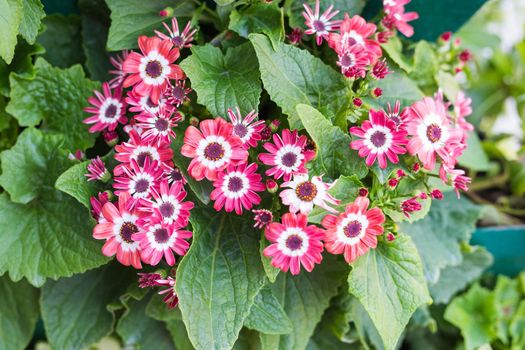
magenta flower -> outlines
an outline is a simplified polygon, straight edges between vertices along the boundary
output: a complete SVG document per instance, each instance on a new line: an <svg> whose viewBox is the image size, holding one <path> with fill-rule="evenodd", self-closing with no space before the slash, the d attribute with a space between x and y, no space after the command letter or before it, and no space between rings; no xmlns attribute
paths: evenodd
<svg viewBox="0 0 525 350"><path fill-rule="evenodd" d="M149 158L146 158L142 167L138 165L138 161L132 160L130 163L130 167L124 167L122 176L115 177L114 181L115 194L119 196L126 193L132 197L131 201L133 206L142 199L148 199L152 194L154 189L157 189L163 172L156 161L150 162Z"/></svg>
<svg viewBox="0 0 525 350"><path fill-rule="evenodd" d="M109 71L109 73L116 76L109 81L110 88L114 88L121 87L126 76L122 68L123 63L126 59L130 52L130 51L124 49L121 53L111 57L110 62L114 67L115 69Z"/></svg>
<svg viewBox="0 0 525 350"><path fill-rule="evenodd" d="M174 113L166 108L160 108L155 114L147 112L136 116L137 126L143 130L141 136L144 142L157 142L158 144L165 143L170 143L171 139L175 139L176 135L173 129L182 118L178 112L174 112Z"/></svg>
<svg viewBox="0 0 525 350"><path fill-rule="evenodd" d="M97 91L94 91L95 97L88 98L88 102L93 106L84 108L84 111L93 115L82 122L86 124L95 124L88 129L92 133L102 131L106 129L114 131L119 123L124 124L128 121L125 115L126 110L126 106L122 98L122 91L121 87L117 87L112 93L109 84L106 82L102 84L103 94Z"/></svg>
<svg viewBox="0 0 525 350"><path fill-rule="evenodd" d="M97 197L92 197L90 198L91 210L91 214L94 219L99 223L104 222L105 220L102 214L102 209L105 204L105 203L109 202L109 196L107 192L102 192L98 193Z"/></svg>
<svg viewBox="0 0 525 350"><path fill-rule="evenodd" d="M262 138L260 132L265 128L265 124L264 120L260 120L254 121L259 115L253 111L249 113L243 118L238 107L236 107L236 114L230 107L228 110L228 116L233 126L233 133L240 138L245 148L253 147L257 147L257 142Z"/></svg>
<svg viewBox="0 0 525 350"><path fill-rule="evenodd" d="M162 180L158 189L153 188L152 193L152 198L143 200L140 209L145 212L155 214L155 216L161 219L163 224L175 224L176 227L184 227L188 225L191 210L194 206L194 203L190 201L184 201L187 195L181 182L175 182L170 186L167 180Z"/></svg>
<svg viewBox="0 0 525 350"><path fill-rule="evenodd" d="M188 94L193 90L190 88L185 88L186 80L177 80L174 85L170 85L166 91L165 96L168 103L174 106L179 107L181 104L189 99Z"/></svg>
<svg viewBox="0 0 525 350"><path fill-rule="evenodd" d="M181 49L185 47L188 48L192 46L193 37L197 30L195 29L191 29L191 23L192 22L188 21L182 33L180 33L177 19L174 16L171 21L172 27L171 29L165 22L163 25L167 30L169 35L166 35L156 30L154 31L160 39L171 41L171 42L175 48Z"/></svg>
<svg viewBox="0 0 525 350"><path fill-rule="evenodd" d="M400 130L405 128L405 124L408 117L408 108L404 108L401 112L401 107L400 102L398 99L395 103L393 109L390 103L387 104L387 109L386 113L387 117L395 123L396 127L396 129Z"/></svg>
<svg viewBox="0 0 525 350"><path fill-rule="evenodd" d="M88 173L85 175L89 181L94 181L98 180L103 182L107 182L111 179L111 175L107 169L103 161L102 161L98 155L97 158L91 160L91 162L87 165L87 169Z"/></svg>
<svg viewBox="0 0 525 350"><path fill-rule="evenodd" d="M355 45L344 49L342 52L338 53L338 58L337 65L341 67L341 71L346 77L351 78L364 78L366 75L366 71L368 66L370 62L368 53L364 47L359 45Z"/></svg>
<svg viewBox="0 0 525 350"><path fill-rule="evenodd" d="M414 20L419 18L418 12L405 12L405 7L403 6L407 4L412 0L397 0L395 1L389 0L385 2L385 17L383 18L381 23L387 28L391 30L396 29L400 31L404 36L410 37L414 34L414 30L412 26L407 23Z"/></svg>
<svg viewBox="0 0 525 350"><path fill-rule="evenodd" d="M411 198L406 200L401 203L400 208L402 212L407 218L411 216L409 215L414 212L420 211L422 208L421 204L417 201L418 196Z"/></svg>
<svg viewBox="0 0 525 350"><path fill-rule="evenodd" d="M315 34L316 40L317 45L322 45L323 39L328 40L329 33L333 30L339 29L339 25L341 22L341 20L330 20L340 12L338 10L332 11L334 5L330 5L321 15L320 12L320 1L316 0L315 11L314 11L305 3L303 6L305 10L302 14L305 19L305 23L308 28L305 32L305 34L311 35Z"/></svg>
<svg viewBox="0 0 525 350"><path fill-rule="evenodd" d="M256 210L252 210L252 213L254 213L254 223L255 221L254 227L257 228L262 228L270 224L273 220L273 216L272 212L266 209L260 209Z"/></svg>

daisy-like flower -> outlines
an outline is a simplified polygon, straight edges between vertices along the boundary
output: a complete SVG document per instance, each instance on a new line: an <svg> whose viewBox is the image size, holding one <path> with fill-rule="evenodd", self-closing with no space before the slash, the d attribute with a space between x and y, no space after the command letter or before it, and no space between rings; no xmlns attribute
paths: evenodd
<svg viewBox="0 0 525 350"><path fill-rule="evenodd" d="M121 86L122 86L124 80L126 75L122 69L123 62L124 62L131 51L126 50L122 50L121 54L117 54L114 56L110 57L110 62L115 69L109 71L110 74L116 76L110 80L109 84L111 88L115 88Z"/></svg>
<svg viewBox="0 0 525 350"><path fill-rule="evenodd" d="M397 129L394 121L388 118L384 112L371 109L369 113L369 120L364 121L360 127L354 127L350 128L350 133L360 138L359 140L355 140L350 143L351 148L358 151L360 157L366 157L366 163L370 168L377 158L380 168L385 169L387 166L387 159L391 162L395 164L399 162L398 154L403 154L407 152L404 146L408 142L406 138L407 134L406 131Z"/></svg>
<svg viewBox="0 0 525 350"><path fill-rule="evenodd" d="M198 29L191 29L191 23L189 20L181 34L180 32L177 19L174 16L171 21L172 27L171 29L165 22L163 25L166 29L169 35L166 35L156 30L154 31L160 39L171 41L174 47L180 49L184 48L184 47L188 48L192 46L193 37L197 30Z"/></svg>
<svg viewBox="0 0 525 350"><path fill-rule="evenodd" d="M440 156L445 163L452 163L454 162L450 155L450 149L455 148L460 145L463 137L463 131L451 126L447 114L445 105L440 101L426 96L424 99L413 104L409 109L407 125L406 129L412 137L406 147L411 155L417 155L427 170L432 170L436 162L436 154Z"/></svg>
<svg viewBox="0 0 525 350"><path fill-rule="evenodd" d="M139 95L136 91L132 90L128 92L126 99L126 103L128 104L130 112L145 113L154 114L158 113L160 109L171 110L172 108L162 96L155 104L151 99L149 95Z"/></svg>
<svg viewBox="0 0 525 350"><path fill-rule="evenodd" d="M169 185L174 183L179 182L183 185L187 183L186 179L179 168L175 166L170 166L165 163L162 166L164 170L164 176L168 181Z"/></svg>
<svg viewBox="0 0 525 350"><path fill-rule="evenodd" d="M347 48L342 51L338 56L337 65L341 67L341 71L346 77L353 78L364 78L366 75L366 70L369 63L369 57L368 53L364 47L359 45L355 45Z"/></svg>
<svg viewBox="0 0 525 350"><path fill-rule="evenodd" d="M106 129L112 131L116 129L118 123L124 124L128 121L125 115L126 110L126 106L122 98L122 91L121 87L117 87L112 93L109 83L105 82L102 85L103 94L95 90L95 97L88 98L88 102L93 106L84 108L85 112L92 114L92 116L84 120L83 123L88 124L95 124L88 130L92 133L102 131Z"/></svg>
<svg viewBox="0 0 525 350"><path fill-rule="evenodd" d="M161 180L158 191L155 187L152 191L152 199L143 200L141 210L145 212L155 213L156 217L160 218L164 224L174 224L178 227L184 227L188 225L190 213L194 206L194 202L183 202L187 194L181 182L175 182L170 187L168 180Z"/></svg>
<svg viewBox="0 0 525 350"><path fill-rule="evenodd" d="M328 41L330 47L336 51L336 53L341 54L350 47L356 45L360 45L365 47L368 54L369 61L373 66L382 54L382 51L379 42L373 39L375 33L377 28L374 24L368 23L361 17L357 15L351 18L345 13L345 17L340 26L340 33L330 33Z"/></svg>
<svg viewBox="0 0 525 350"><path fill-rule="evenodd" d="M137 269L141 268L140 251L139 243L132 239L133 234L139 232L139 227L136 223L140 215L138 211L132 209L130 196L126 193L122 193L118 199L118 209L113 203L109 202L105 203L102 209L102 214L105 222L100 222L94 227L93 234L93 238L101 240L106 240L101 252L106 256L110 257L116 255L117 260L125 266L131 265Z"/></svg>
<svg viewBox="0 0 525 350"><path fill-rule="evenodd" d="M400 208L403 214L408 218L409 218L411 213L419 211L422 209L422 205L417 201L418 197L419 196L415 196L415 197L405 200L401 203Z"/></svg>
<svg viewBox="0 0 525 350"><path fill-rule="evenodd" d="M158 188L160 179L163 174L163 170L158 165L157 161L151 162L147 157L144 162L144 166L140 167L136 160L131 160L130 167L124 167L122 176L115 177L114 182L115 194L119 196L126 193L132 197L131 203L134 205L141 200L149 198L152 194L154 189Z"/></svg>
<svg viewBox="0 0 525 350"><path fill-rule="evenodd" d="M314 266L322 261L322 257L323 245L322 240L324 236L323 230L313 225L307 226L307 215L287 213L282 216L282 223L275 222L271 223L266 227L265 236L272 244L265 248L263 254L267 257L272 257L271 264L276 267L286 272L289 270L294 275L300 274L301 265L309 272L313 271Z"/></svg>
<svg viewBox="0 0 525 350"><path fill-rule="evenodd" d="M243 208L249 210L254 205L258 205L261 201L261 197L255 192L260 192L265 190L265 186L261 181L262 177L256 171L258 166L254 163L248 165L244 163L237 166L231 165L223 172L218 172L217 179L213 182L214 190L210 193L210 198L215 201L214 206L215 210L219 211L224 207L227 212L235 211L239 216L243 213Z"/></svg>
<svg viewBox="0 0 525 350"><path fill-rule="evenodd" d="M163 223L160 218L154 218L149 220L147 225L143 227L141 231L133 235L132 238L134 241L139 242L141 258L143 262L154 266L158 264L164 256L168 265L173 266L175 262L174 252L179 255L185 255L189 247L189 243L185 240L191 238L192 234L190 231L177 229L175 225Z"/></svg>
<svg viewBox="0 0 525 350"><path fill-rule="evenodd" d="M313 11L306 3L302 4L305 10L302 14L306 21L305 23L308 28L305 32L305 34L311 35L315 34L316 40L317 45L322 45L323 39L328 40L329 33L333 30L337 30L342 20L330 20L340 12L337 10L333 11L333 5L331 5L320 15L320 0L316 0L315 11Z"/></svg>
<svg viewBox="0 0 525 350"><path fill-rule="evenodd" d="M189 97L187 95L193 90L190 88L185 88L186 80L178 80L174 85L170 85L165 94L165 96L169 104L178 107L185 101L189 100Z"/></svg>
<svg viewBox="0 0 525 350"><path fill-rule="evenodd" d="M444 184L453 186L458 198L460 197L460 190L464 191L468 191L468 187L472 179L466 176L465 175L465 171L462 169L455 169L454 165L446 164L442 164L439 171L440 177Z"/></svg>
<svg viewBox="0 0 525 350"><path fill-rule="evenodd" d="M136 116L137 126L143 130L141 136L144 142L170 143L171 139L175 139L176 135L173 129L182 118L178 112L174 112L174 113L166 108L161 108L155 113L144 113Z"/></svg>
<svg viewBox="0 0 525 350"><path fill-rule="evenodd" d="M273 216L272 212L266 209L260 209L256 210L252 210L252 213L254 213L254 223L255 221L254 227L257 228L262 228L270 224L273 220Z"/></svg>
<svg viewBox="0 0 525 350"><path fill-rule="evenodd" d="M290 212L295 213L299 212L305 215L309 214L312 210L314 205L318 206L330 212L337 212L337 210L329 206L328 204L337 205L341 202L328 193L328 190L332 188L336 183L324 183L321 176L314 176L310 179L308 174L294 174L292 181L284 182L281 187L288 188L279 193L283 204L288 205Z"/></svg>
<svg viewBox="0 0 525 350"><path fill-rule="evenodd" d="M121 163L115 167L114 171L115 175L119 176L124 172L123 167L129 167L132 160L136 161L139 167L143 167L146 159L149 159L150 163L157 162L160 164L165 164L168 166L172 166L173 151L172 150L169 143L161 141L162 142L145 142L141 136L134 129L129 133L130 137L128 141L115 146L116 155L113 157Z"/></svg>
<svg viewBox="0 0 525 350"><path fill-rule="evenodd" d="M343 254L347 263L351 263L364 254L371 248L377 247L377 236L383 234L383 224L385 220L384 213L378 208L368 209L370 203L368 198L364 197L358 197L354 202L346 206L345 211L337 216L330 214L326 215L322 221L322 226L326 229L325 234L325 246L327 251L333 254Z"/></svg>
<svg viewBox="0 0 525 350"><path fill-rule="evenodd" d="M167 288L158 292L159 295L164 295L163 301L167 304L168 308L171 309L175 308L178 304L178 296L176 292L175 287L176 282L174 278L170 276L169 275L166 279L158 280L157 283L161 286L167 286Z"/></svg>
<svg viewBox="0 0 525 350"><path fill-rule="evenodd" d="M98 193L97 197L92 197L90 198L91 210L91 214L94 219L99 223L104 222L104 218L102 214L102 209L105 204L105 203L109 202L109 197L108 192L102 192Z"/></svg>
<svg viewBox="0 0 525 350"><path fill-rule="evenodd" d="M267 142L262 146L270 153L261 153L258 157L261 162L272 167L266 171L266 175L272 176L276 179L283 177L285 181L289 181L294 173L306 173L305 164L315 157L315 151L304 150L307 141L307 137L303 135L299 136L296 129L292 133L289 129L284 129L281 136L277 134L273 134L273 143Z"/></svg>
<svg viewBox="0 0 525 350"><path fill-rule="evenodd" d="M186 130L184 140L184 144L181 149L181 154L192 159L188 169L189 174L198 181L206 178L211 181L217 180L217 174L230 165L237 165L245 162L248 156L248 151L243 147L242 142L237 136L233 134L233 126L221 118L203 120L199 125L200 130L193 126L189 126Z"/></svg>
<svg viewBox="0 0 525 350"><path fill-rule="evenodd" d="M405 123L407 119L408 109L409 108L403 108L405 109L401 110L401 105L399 100L398 99L395 103L393 109L390 103L387 104L387 109L386 113L387 117L395 123L397 130L402 129L405 127Z"/></svg>
<svg viewBox="0 0 525 350"><path fill-rule="evenodd" d="M391 73L392 72L388 70L388 66L385 59L376 62L373 67L370 74L374 79L379 80L384 79L387 75Z"/></svg>
<svg viewBox="0 0 525 350"><path fill-rule="evenodd" d="M387 28L391 30L395 28L400 32L407 37L411 37L414 33L414 29L408 22L415 20L419 18L418 12L405 12L405 7L403 6L407 4L412 0L398 0L395 5L385 6L385 17L383 18L381 23Z"/></svg>
<svg viewBox="0 0 525 350"><path fill-rule="evenodd" d="M91 160L90 164L87 165L87 171L89 172L85 174L88 181L94 181L98 180L103 182L107 182L111 179L111 175L107 169L103 161L102 161L98 155L97 158Z"/></svg>
<svg viewBox="0 0 525 350"><path fill-rule="evenodd" d="M454 110L456 117L456 122L460 128L466 131L470 131L474 130L473 125L466 121L466 117L472 114L472 106L471 108L472 99L465 95L463 91L459 91L457 95L456 100L454 104Z"/></svg>
<svg viewBox="0 0 525 350"><path fill-rule="evenodd" d="M179 49L175 48L170 40L162 40L156 37L150 38L141 35L138 39L138 44L142 54L135 52L130 53L122 65L123 72L129 74L123 82L124 87L132 87L139 95L150 96L151 100L156 104L168 86L169 79L185 79L184 73L178 65L172 64L179 58Z"/></svg>
<svg viewBox="0 0 525 350"><path fill-rule="evenodd" d="M243 118L238 107L236 107L236 114L230 107L228 110L228 116L233 126L233 133L239 137L243 143L246 148L252 147L256 147L258 141L262 138L260 132L265 128L265 124L264 120L260 120L254 121L259 115L253 111L249 113Z"/></svg>

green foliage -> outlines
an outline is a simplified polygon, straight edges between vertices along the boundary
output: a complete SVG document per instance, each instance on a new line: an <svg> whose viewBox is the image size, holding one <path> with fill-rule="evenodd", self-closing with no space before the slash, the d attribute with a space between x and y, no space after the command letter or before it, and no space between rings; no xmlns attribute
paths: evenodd
<svg viewBox="0 0 525 350"><path fill-rule="evenodd" d="M41 21L45 16L43 6L40 0L22 0L23 8L22 16L22 20L20 24L19 32L26 41L30 44L34 44L40 27Z"/></svg>
<svg viewBox="0 0 525 350"><path fill-rule="evenodd" d="M291 332L293 328L290 320L268 286L259 291L255 298L255 301L245 322L246 327L265 334L287 334Z"/></svg>
<svg viewBox="0 0 525 350"><path fill-rule="evenodd" d="M104 185L99 181L86 181L87 166L91 161L85 161L74 165L61 174L57 179L55 184L55 188L75 198L87 208L90 209L90 200L91 196L94 196L103 191Z"/></svg>
<svg viewBox="0 0 525 350"><path fill-rule="evenodd" d="M182 62L181 66L188 76L198 96L198 102L206 106L212 115L227 118L227 109L239 106L241 113L246 114L253 110L257 110L261 91L257 61L251 44L247 43L227 50L224 56L220 49L209 44L205 46L192 46L192 55Z"/></svg>
<svg viewBox="0 0 525 350"><path fill-rule="evenodd" d="M278 7L262 3L257 3L240 12L234 9L230 15L229 29L234 31L244 38L248 38L250 33L262 33L267 35L274 40L280 40L284 36L283 29L283 25L281 21L281 12Z"/></svg>
<svg viewBox="0 0 525 350"><path fill-rule="evenodd" d="M0 42L0 57L9 64L13 59L15 47L17 42L17 37L18 29L22 20L23 10L22 4L20 0L0 0L0 13L2 13L3 20L0 23L0 31L2 34L2 39Z"/></svg>
<svg viewBox="0 0 525 350"><path fill-rule="evenodd" d="M336 9L340 11L333 19L343 20L345 11L351 16L361 13L366 4L366 0L335 0L328 3L320 2L320 9L322 14L327 9L329 5L333 5L335 10ZM298 27L305 28L304 22L304 18L302 15L303 10L304 12L303 3L309 4L310 8L315 9L315 0L308 0L304 1L296 0L285 0L285 8L289 17L291 28Z"/></svg>

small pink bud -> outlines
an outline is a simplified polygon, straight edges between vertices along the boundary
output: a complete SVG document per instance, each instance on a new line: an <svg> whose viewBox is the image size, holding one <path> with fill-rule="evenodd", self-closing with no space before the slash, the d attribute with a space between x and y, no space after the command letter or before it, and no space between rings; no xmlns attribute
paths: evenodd
<svg viewBox="0 0 525 350"><path fill-rule="evenodd" d="M391 36L392 38L393 33L389 31L383 31L385 32L380 32L377 34L377 38L378 42L382 44L387 43L390 38Z"/></svg>
<svg viewBox="0 0 525 350"><path fill-rule="evenodd" d="M435 189L431 191L430 195L433 199L442 200L443 198L443 194L439 189Z"/></svg>
<svg viewBox="0 0 525 350"><path fill-rule="evenodd" d="M166 8L160 11L159 14L160 17L173 17L174 13L174 9L170 7L166 7Z"/></svg>
<svg viewBox="0 0 525 350"><path fill-rule="evenodd" d="M419 194L419 198L424 200L428 198L427 194L424 192L423 192Z"/></svg>
<svg viewBox="0 0 525 350"><path fill-rule="evenodd" d="M400 179L406 176L406 174L402 169L398 169L396 172L397 177Z"/></svg>
<svg viewBox="0 0 525 350"><path fill-rule="evenodd" d="M368 194L368 190L365 188L360 188L358 192L359 194L359 196L364 197L366 197Z"/></svg>
<svg viewBox="0 0 525 350"><path fill-rule="evenodd" d="M263 141L269 141L271 139L272 133L271 129L267 125L261 132L261 137Z"/></svg>
<svg viewBox="0 0 525 350"><path fill-rule="evenodd" d="M276 132L278 131L280 125L280 121L277 119L275 119L271 121L268 127L269 127L271 131L275 133Z"/></svg>
<svg viewBox="0 0 525 350"><path fill-rule="evenodd" d="M193 116L189 118L189 124L195 127L197 127L199 124L199 119Z"/></svg>
<svg viewBox="0 0 525 350"><path fill-rule="evenodd" d="M420 169L420 165L419 163L415 163L412 168L412 170L414 173L418 173Z"/></svg>
<svg viewBox="0 0 525 350"><path fill-rule="evenodd" d="M390 189L395 189L397 186L399 182L396 178L393 178L388 180L388 185Z"/></svg>
<svg viewBox="0 0 525 350"><path fill-rule="evenodd" d="M472 54L470 50L466 49L459 54L459 57L460 61L465 62L467 62L471 60L472 58Z"/></svg>
<svg viewBox="0 0 525 350"><path fill-rule="evenodd" d="M354 106L359 108L360 107L361 107L363 103L361 99L359 98L354 98L353 101Z"/></svg>
<svg viewBox="0 0 525 350"><path fill-rule="evenodd" d="M276 193L279 187L277 183L273 180L272 179L268 179L267 181L266 179L266 188L269 193Z"/></svg>
<svg viewBox="0 0 525 350"><path fill-rule="evenodd" d="M395 236L394 234L389 232L388 234L387 232L386 238L388 242L391 242L395 240Z"/></svg>
<svg viewBox="0 0 525 350"><path fill-rule="evenodd" d="M376 98L380 98L378 97L382 96L382 94L383 92L381 88L374 88L372 91L372 97Z"/></svg>
<svg viewBox="0 0 525 350"><path fill-rule="evenodd" d="M452 35L452 32L448 31L443 33L442 33L440 37L440 38L443 42L447 42L451 39Z"/></svg>
<svg viewBox="0 0 525 350"><path fill-rule="evenodd" d="M118 143L119 139L118 135L116 131L109 131L105 130L104 132L103 130L103 136L105 141L108 146L112 147L114 146Z"/></svg>

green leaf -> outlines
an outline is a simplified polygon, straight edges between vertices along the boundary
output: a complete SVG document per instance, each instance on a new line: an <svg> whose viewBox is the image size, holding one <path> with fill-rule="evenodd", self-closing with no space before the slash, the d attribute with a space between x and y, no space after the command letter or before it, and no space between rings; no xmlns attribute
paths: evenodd
<svg viewBox="0 0 525 350"><path fill-rule="evenodd" d="M39 58L35 63L36 75L34 79L30 79L12 75L10 80L11 84L11 100L6 109L8 113L14 116L21 126L36 126L43 120L42 130L64 134L64 147L72 153L79 149L84 150L94 145L95 135L87 132L88 127L81 122L88 116L82 110L87 104L87 98L92 95L93 90L99 87L99 83L93 82L85 78L81 66L77 65L67 69L61 69L53 67L43 59Z"/></svg>
<svg viewBox="0 0 525 350"><path fill-rule="evenodd" d="M395 37L390 38L386 44L382 44L382 48L394 63L396 64L407 73L410 73L413 69L412 63L407 59L406 55L403 54L403 48L401 40L397 36L393 36Z"/></svg>
<svg viewBox="0 0 525 350"><path fill-rule="evenodd" d="M194 10L194 6L192 2L188 0L151 0L147 1L137 0L105 0L111 12L111 25L107 45L110 51L115 51L125 49L138 48L137 40L138 36L143 35L151 36L154 35L153 29L164 30L161 24L163 22L171 23L163 17L159 16L159 12L167 7L173 8L174 12L173 16L177 18L179 22L179 26L183 26L185 22L191 18Z"/></svg>
<svg viewBox="0 0 525 350"><path fill-rule="evenodd" d="M349 292L355 296L367 311L382 339L386 350L395 349L401 334L416 309L422 305L430 303L431 301L423 273L422 264L415 246L409 236L401 234L396 237L395 241L387 243L379 243L377 248L371 250L352 264L352 270L348 276Z"/></svg>
<svg viewBox="0 0 525 350"><path fill-rule="evenodd" d="M90 198L96 195L104 190L104 184L99 181L87 181L85 175L87 172L87 166L91 161L88 160L78 164L76 164L68 169L58 177L55 183L55 188L63 192L68 194L77 200L90 210L91 207L90 202Z"/></svg>
<svg viewBox="0 0 525 350"><path fill-rule="evenodd" d="M366 175L368 170L364 161L358 154L349 147L351 141L351 137L339 128L334 126L316 109L308 105L301 104L296 107L297 113L306 130L318 147L317 157L309 164L316 174L324 174L332 179L336 179L341 175L354 175L358 178L362 178Z"/></svg>
<svg viewBox="0 0 525 350"><path fill-rule="evenodd" d="M525 346L525 300L522 300L519 305L518 309L515 314L510 326L509 330L512 338L512 349L523 349Z"/></svg>
<svg viewBox="0 0 525 350"><path fill-rule="evenodd" d="M259 72L256 58L250 42L236 47L228 49L224 56L219 48L208 44L204 46L193 46L191 50L193 54L181 62L181 66L191 81L191 86L198 94L198 102L204 105L214 115L226 118L228 109L238 106L243 114L258 109L259 99L262 90L259 78Z"/></svg>
<svg viewBox="0 0 525 350"><path fill-rule="evenodd" d="M462 154L458 159L459 164L462 166L475 171L486 171L490 170L490 162L488 157L483 148L480 140L476 132L469 132L467 140L467 147Z"/></svg>
<svg viewBox="0 0 525 350"><path fill-rule="evenodd" d="M454 76L449 73L444 72L440 70L435 77L435 79L438 85L443 91L445 97L451 101L455 101L458 93L460 89L459 83Z"/></svg>
<svg viewBox="0 0 525 350"><path fill-rule="evenodd" d="M29 77L33 77L34 75L33 56L43 53L43 49L39 44L30 45L24 40L20 40L15 49L15 54L13 59L9 65L2 60L0 60L0 94L8 97L10 93L9 77L11 73L15 73L20 76Z"/></svg>
<svg viewBox="0 0 525 350"><path fill-rule="evenodd" d="M395 209L389 208L383 208L384 214L390 217L394 222L399 223L405 221L409 223L413 223L426 217L431 207L432 203L432 199L430 197L424 198L426 199L417 198L417 202L421 204L421 210L410 214L409 217L405 216L401 211L401 206L402 202L409 199L414 197L409 196L405 197L399 197L391 201L395 204Z"/></svg>
<svg viewBox="0 0 525 350"><path fill-rule="evenodd" d="M81 23L81 18L77 15L72 15L66 16L58 14L53 14L43 19L45 30L38 37L37 42L45 48L45 52L42 57L53 66L62 68L66 68L76 64L83 64L85 57L82 48Z"/></svg>
<svg viewBox="0 0 525 350"><path fill-rule="evenodd" d="M294 330L288 335L276 335L260 334L262 349L285 350L304 349L313 333L324 312L329 306L330 299L336 295L340 284L347 268L344 264L338 262L333 256L325 255L325 260L321 265L317 265L312 272L302 271L297 277L287 273L281 273L274 284L269 286L291 321Z"/></svg>
<svg viewBox="0 0 525 350"><path fill-rule="evenodd" d="M24 205L11 202L6 193L0 195L0 239L3 243L0 247L0 274L8 270L12 280L19 280L25 276L32 285L42 285L47 277L54 278L69 276L104 264L108 260L100 252L100 245L91 236L92 221L87 211L72 198L54 189L54 181L68 166L68 161L64 153L57 151L62 142L62 137L55 135L47 135L33 128L28 128L18 138L16 145L12 149L1 153L3 173L1 179L2 186L16 198L26 201L33 198L30 202ZM22 186L22 191L14 186Z"/></svg>
<svg viewBox="0 0 525 350"><path fill-rule="evenodd" d="M123 267L115 262L94 270L68 278L62 278L57 281L48 281L42 289L42 296L41 300L43 321L46 331L47 339L52 347L58 349L83 349L112 333L115 316L107 309L109 304L118 300L130 284L136 281L136 275L132 269Z"/></svg>
<svg viewBox="0 0 525 350"><path fill-rule="evenodd" d="M465 342L465 346L466 350L471 350L478 349L481 345L490 344L496 337L496 318L497 312L494 302L494 293L476 284L468 290L468 292L460 297L455 298L447 307L444 314L445 319L460 329Z"/></svg>
<svg viewBox="0 0 525 350"><path fill-rule="evenodd" d="M290 128L295 129L301 128L301 120L295 108L299 104L305 104L313 106L326 116L337 126L346 127L346 121L347 111L351 109L352 99L351 81L338 72L326 65L318 58L312 55L308 51L280 42L273 43L269 38L261 34L251 34L250 39L255 49L259 63L263 83L271 98L288 116Z"/></svg>
<svg viewBox="0 0 525 350"><path fill-rule="evenodd" d="M522 296L520 288L520 282L516 279L512 279L499 274L494 292L494 300L497 313L497 330L498 338L505 344L509 344L509 339L511 336L511 324L514 315L518 309Z"/></svg>
<svg viewBox="0 0 525 350"><path fill-rule="evenodd" d="M350 322L353 321L352 306L355 302L355 298L348 294L348 286L344 282L339 290L339 294L332 299L329 307L325 312L321 321L316 328L323 328L331 333L339 340L344 340L347 334L350 330Z"/></svg>
<svg viewBox="0 0 525 350"><path fill-rule="evenodd" d="M165 350L175 349L170 333L168 332L164 323L153 319L146 315L146 309L151 297L151 295L139 300L130 299L126 304L127 310L124 315L120 318L116 328L117 333L122 337L125 348L156 349L167 349Z"/></svg>
<svg viewBox="0 0 525 350"><path fill-rule="evenodd" d="M20 33L29 44L34 44L39 31L41 21L45 16L44 8L40 0L22 0L23 8L23 15L19 30Z"/></svg>
<svg viewBox="0 0 525 350"><path fill-rule="evenodd" d="M21 281L17 283L11 281L6 274L0 277L0 348L5 349L21 350L26 348L33 336L39 313L38 300L38 290L30 285L25 281Z"/></svg>
<svg viewBox="0 0 525 350"><path fill-rule="evenodd" d="M166 323L166 326L171 335L173 341L177 350L195 350L189 339L187 333L186 328L184 324L181 320L171 320Z"/></svg>
<svg viewBox="0 0 525 350"><path fill-rule="evenodd" d="M167 305L163 300L163 296L159 295L154 295L151 299L146 309L146 314L150 317L157 320L167 322L175 320L176 321L181 321L182 319L180 311L178 308L169 309Z"/></svg>
<svg viewBox="0 0 525 350"><path fill-rule="evenodd" d="M421 88L422 86L425 91L435 91L435 84L434 76L439 69L437 56L430 44L425 41L421 41L416 44L414 55L414 67L410 75L410 77L416 81Z"/></svg>
<svg viewBox="0 0 525 350"><path fill-rule="evenodd" d="M448 266L456 266L460 264L462 259L460 244L461 241L468 241L475 228L475 224L480 214L481 207L474 205L466 199L462 198L458 200L454 193L446 193L443 200L439 201L433 201L431 209L426 217L412 224L401 223L399 230L411 236L418 250L422 260L426 279L431 284L436 283L439 279L440 270Z"/></svg>
<svg viewBox="0 0 525 350"><path fill-rule="evenodd" d="M271 283L275 282L281 270L275 267L271 264L271 260L264 256L264 249L271 244L268 242L265 236L264 231L265 230L261 230L262 234L260 240L260 246L259 248L260 258L262 262L263 266L263 268L268 279Z"/></svg>
<svg viewBox="0 0 525 350"><path fill-rule="evenodd" d="M228 349L233 346L254 302L255 297L263 285L265 277L259 256L259 242L258 231L254 230L250 221L244 218L216 212L211 208L193 208L191 222L194 229L194 238L190 249L179 265L177 272L177 282L176 287L179 298L179 306L188 331L189 338L197 349Z"/></svg>
<svg viewBox="0 0 525 350"><path fill-rule="evenodd" d="M333 196L341 201L339 205L334 207L339 212L344 212L347 205L351 203L356 199L359 194L359 189L364 186L355 175L350 176L340 176L337 180L336 184L328 191ZM322 220L327 213L325 209L317 207L314 207L313 211L308 215L308 221L313 223L320 224Z"/></svg>
<svg viewBox="0 0 525 350"><path fill-rule="evenodd" d="M248 38L249 34L254 33L264 33L276 41L281 39L283 35L283 27L281 21L281 13L279 8L275 6L263 3L256 3L241 12L235 9L231 12L230 16L229 29L234 31L244 38Z"/></svg>
<svg viewBox="0 0 525 350"><path fill-rule="evenodd" d="M351 16L361 13L366 4L365 0L336 0L328 2L320 2L320 9L322 14L327 9L329 5L333 5L335 10L339 10L339 14L332 18L342 20L344 17L344 13L348 13ZM300 0L286 0L285 4L285 8L289 17L290 25L292 27L297 27L306 28L305 23L304 25L305 20L301 13L304 11L303 4L304 3L308 4L311 8L315 10L315 0L308 0L304 1Z"/></svg>
<svg viewBox="0 0 525 350"><path fill-rule="evenodd" d="M415 82L409 78L404 74L400 72L395 72L388 75L383 79L379 81L371 81L371 88L380 87L383 91L382 96L376 99L368 98L364 99L374 108L379 109L383 108L388 102L393 106L398 99L401 103L401 106L409 106L424 97L424 95Z"/></svg>
<svg viewBox="0 0 525 350"><path fill-rule="evenodd" d="M21 0L0 0L0 12L2 15L0 22L0 33L2 33L2 40L0 40L0 57L3 58L6 63L10 64L14 56L15 48L17 41L18 30L22 21L23 11L23 6Z"/></svg>
<svg viewBox="0 0 525 350"><path fill-rule="evenodd" d="M433 299L435 303L440 303L444 304L448 303L454 294L463 289L479 277L487 267L491 265L493 261L492 255L483 248L481 247L473 247L471 251L465 252L462 253L462 260L461 265L445 267L441 272L437 283L430 285L429 288Z"/></svg>
<svg viewBox="0 0 525 350"><path fill-rule="evenodd" d="M269 288L265 287L259 291L255 298L255 301L245 322L245 327L267 334L288 334L293 330L291 322L282 307Z"/></svg>

